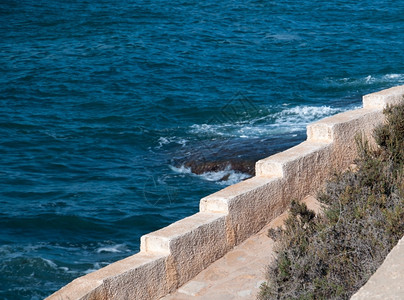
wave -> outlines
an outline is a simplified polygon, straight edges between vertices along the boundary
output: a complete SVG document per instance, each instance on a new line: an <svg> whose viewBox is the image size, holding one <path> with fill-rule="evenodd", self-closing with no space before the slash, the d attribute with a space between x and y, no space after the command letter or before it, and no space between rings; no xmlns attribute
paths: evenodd
<svg viewBox="0 0 404 300"><path fill-rule="evenodd" d="M186 167L183 165L182 165L179 167L177 167L169 165L169 168L172 170L177 173L184 174L192 174L192 172L190 167Z"/></svg>
<svg viewBox="0 0 404 300"><path fill-rule="evenodd" d="M316 120L347 110L348 108L336 108L324 105L320 106L301 105L290 107L286 104L279 106L260 111L259 115L249 120L226 122L215 124L194 124L189 128L188 133L203 141L209 140L210 149L216 149L216 145L220 145L218 149L227 150L229 156L235 156L237 152L230 149L226 149L222 144L223 139L230 139L239 140L234 144L230 143L228 147L240 147L241 141L245 139L247 143L255 139L261 140L270 137L278 138L288 133L291 137L296 137L303 132L308 124ZM219 171L216 167L213 171L207 170L201 173L185 163L181 162L178 164L170 165L171 170L179 174L191 175L206 181L214 182L219 185L231 185L251 177L251 174L242 173L245 172L236 168L232 169L231 164L222 166ZM189 157L193 152L192 148L188 147L181 160L189 162ZM204 142L200 143L196 143L196 153L203 153ZM160 139L161 142L169 142L175 140L175 138L171 139ZM213 161L225 152L214 154ZM241 154L236 156L241 158Z"/></svg>
<svg viewBox="0 0 404 300"><path fill-rule="evenodd" d="M363 77L357 78L352 78L348 77L336 79L328 78L326 80L327 84L331 87L356 87L373 85L378 84L404 84L404 74L396 73L389 73L391 74L379 75L368 75Z"/></svg>
<svg viewBox="0 0 404 300"><path fill-rule="evenodd" d="M207 172L199 174L192 173L191 168L183 166L177 167L169 165L170 169L177 173L182 174L191 174L191 175L202 179L206 181L216 182L219 186L220 185L226 186L234 184L251 177L251 175L239 172L232 170L229 164L224 170Z"/></svg>
<svg viewBox="0 0 404 300"><path fill-rule="evenodd" d="M43 258L38 256L36 257L23 256L19 256L4 258L0 266L3 272L10 274L10 275L16 272L19 274L23 274L30 277L34 276L33 274L37 273L37 275L47 273L57 273L65 271L66 273L66 268L58 266L58 264L52 260Z"/></svg>
<svg viewBox="0 0 404 300"><path fill-rule="evenodd" d="M333 108L329 106L308 106L304 105L286 109L274 115L277 120L276 125L289 128L292 126L292 131L294 130L305 129L308 124L322 118L338 113L345 111L347 109L337 108Z"/></svg>
<svg viewBox="0 0 404 300"><path fill-rule="evenodd" d="M127 248L125 244L115 244L117 245L113 245L101 247L96 250L97 253L118 253L127 252L129 251Z"/></svg>
<svg viewBox="0 0 404 300"><path fill-rule="evenodd" d="M38 231L46 229L50 232L69 231L79 232L83 230L97 232L110 232L111 230L98 219L73 215L64 215L53 213L45 213L32 216L19 216L7 217L0 219L0 227L11 230L17 230L29 228L33 228Z"/></svg>
<svg viewBox="0 0 404 300"><path fill-rule="evenodd" d="M188 141L187 140L183 138L179 138L175 136L173 137L160 137L157 142L158 142L158 146L157 146L154 148L158 149L162 148L165 144L166 145L173 143L181 145L182 147L185 146Z"/></svg>
<svg viewBox="0 0 404 300"><path fill-rule="evenodd" d="M107 266L110 263L104 262L97 262L93 264L93 267L88 269L84 271L84 274L88 274L98 270L103 267Z"/></svg>
<svg viewBox="0 0 404 300"><path fill-rule="evenodd" d="M276 135L304 131L308 124L317 120L346 110L351 108L335 108L328 106L315 106L302 105L289 108L275 108L269 109L267 114L248 121L243 121L231 123L213 124L195 124L190 127L189 133L200 136L204 136L212 138L255 138L266 137L270 135Z"/></svg>
<svg viewBox="0 0 404 300"><path fill-rule="evenodd" d="M41 259L47 263L51 268L56 269L58 268L56 267L58 267L56 263L49 259L41 258Z"/></svg>

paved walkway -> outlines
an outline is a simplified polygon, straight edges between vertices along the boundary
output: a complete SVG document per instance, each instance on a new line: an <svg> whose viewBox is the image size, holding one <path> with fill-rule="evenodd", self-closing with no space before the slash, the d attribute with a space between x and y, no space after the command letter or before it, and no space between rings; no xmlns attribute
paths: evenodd
<svg viewBox="0 0 404 300"><path fill-rule="evenodd" d="M277 227L282 225L288 213L284 213L266 226L258 233L237 246L223 257L212 264L195 277L172 294L164 297L163 300L198 300L202 299L209 300L256 299L259 292L259 287L265 280L265 273L266 267L274 257L273 249L274 241L267 236L268 229ZM303 200L312 210L318 211L318 205L316 201L313 197L308 197Z"/></svg>

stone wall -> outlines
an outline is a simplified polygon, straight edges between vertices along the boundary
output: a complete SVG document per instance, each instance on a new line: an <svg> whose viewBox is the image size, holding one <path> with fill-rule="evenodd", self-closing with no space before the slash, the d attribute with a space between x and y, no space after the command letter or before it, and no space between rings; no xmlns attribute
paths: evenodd
<svg viewBox="0 0 404 300"><path fill-rule="evenodd" d="M301 199L310 194L315 194L334 170L342 170L348 168L356 156L355 137L360 134L370 137L374 127L384 121L382 110L385 105L398 103L404 99L404 85L364 96L362 109L345 112L316 122L307 127L307 140L292 148L259 161L256 165L256 176L226 188L200 200L200 212L172 224L164 228L141 237L141 251L136 254L73 281L46 299L158 299L173 291L188 281L235 246L257 232L265 225L284 212L292 199Z"/></svg>
<svg viewBox="0 0 404 300"><path fill-rule="evenodd" d="M383 263L376 272L369 280L350 300L400 300L404 299L404 236L388 255Z"/></svg>

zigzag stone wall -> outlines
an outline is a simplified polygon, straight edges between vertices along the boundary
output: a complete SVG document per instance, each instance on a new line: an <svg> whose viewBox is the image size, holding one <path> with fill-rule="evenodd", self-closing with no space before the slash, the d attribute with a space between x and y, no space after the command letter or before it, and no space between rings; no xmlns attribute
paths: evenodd
<svg viewBox="0 0 404 300"><path fill-rule="evenodd" d="M383 122L382 109L388 104L396 104L404 99L404 85L363 96L363 108L335 115L307 126L307 140L292 148L259 161L256 165L256 176L252 178L226 188L200 200L200 212L172 224L164 228L141 237L141 252L89 274L76 279L46 299L158 299L173 291L188 281L235 246L257 232L265 225L284 212L292 199L301 199L310 194L315 194L334 170L345 170L353 161L356 156L355 135L362 134L370 137L374 127Z"/></svg>

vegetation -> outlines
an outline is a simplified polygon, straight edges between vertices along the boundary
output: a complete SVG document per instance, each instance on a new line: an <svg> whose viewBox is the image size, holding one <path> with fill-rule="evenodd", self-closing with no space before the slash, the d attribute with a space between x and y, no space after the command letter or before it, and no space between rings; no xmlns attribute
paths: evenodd
<svg viewBox="0 0 404 300"><path fill-rule="evenodd" d="M323 214L317 216L303 204L292 202L290 213L284 227L269 231L269 235L277 241L276 247L277 257L274 263L269 266L267 274L268 283L262 285L259 299L348 299L362 286L377 269L404 233L404 105L385 108L386 123L375 129L374 135L377 146L371 147L367 141L362 138L357 139L359 157L356 163L358 168L334 176L317 198L324 206Z"/></svg>

